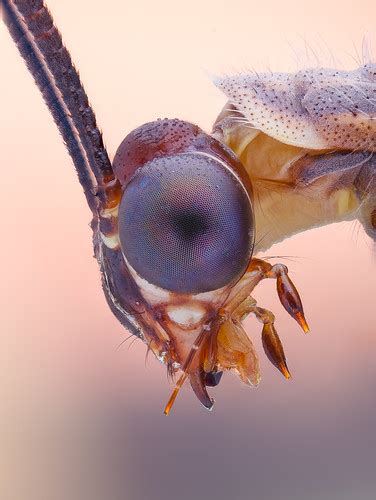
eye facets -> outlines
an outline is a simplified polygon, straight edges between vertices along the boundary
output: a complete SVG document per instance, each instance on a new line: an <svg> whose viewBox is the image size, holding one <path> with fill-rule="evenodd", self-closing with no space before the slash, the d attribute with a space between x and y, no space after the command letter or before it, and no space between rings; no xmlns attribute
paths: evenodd
<svg viewBox="0 0 376 500"><path fill-rule="evenodd" d="M119 211L119 233L122 250L127 260L140 276L157 286L174 292L195 294L217 289L238 279L245 270L252 252L253 238L253 216L250 202L247 192L234 174L213 157L191 153L155 159L142 167L128 184L123 195Z"/></svg>

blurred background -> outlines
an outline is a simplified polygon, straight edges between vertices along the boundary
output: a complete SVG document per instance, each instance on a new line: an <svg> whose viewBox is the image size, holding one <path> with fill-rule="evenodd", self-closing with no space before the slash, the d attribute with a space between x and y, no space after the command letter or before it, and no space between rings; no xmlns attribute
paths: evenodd
<svg viewBox="0 0 376 500"><path fill-rule="evenodd" d="M217 402L213 413L205 412L187 386L179 397L170 418L161 414L171 390L163 367L151 356L145 361L146 347L139 341L120 344L128 335L111 313L102 294L97 263L92 257L90 214L67 152L37 89L4 26L0 25L1 68L0 90L1 100L0 127L2 186L0 199L1 229L0 462L1 500L89 500L202 499L231 500L373 500L376 488L375 320L376 264L374 246L357 223L345 223L311 231L274 246L266 253L287 264L303 299L311 331L306 337L279 304L273 282L261 283L255 294L259 304L275 312L293 378L287 383L267 360L260 344L260 325L250 318L245 325L261 356L262 381L258 389L248 389L229 372L212 392ZM376 40L376 4L371 0L257 2L245 1L190 1L185 3L163 0L157 2L49 0L48 4L84 82L112 158L123 137L136 126L159 117L180 117L209 129L226 100L210 82L210 75L255 70L291 71L319 65L353 69L361 64L364 39Z"/></svg>

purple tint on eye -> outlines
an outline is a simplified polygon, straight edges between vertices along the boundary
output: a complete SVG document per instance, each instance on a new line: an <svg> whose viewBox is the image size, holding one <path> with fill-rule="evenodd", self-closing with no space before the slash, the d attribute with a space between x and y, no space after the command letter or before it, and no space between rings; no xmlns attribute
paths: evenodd
<svg viewBox="0 0 376 500"><path fill-rule="evenodd" d="M195 153L189 153L155 159L143 166L128 184L123 195L119 211L119 231L122 250L130 265L147 281L165 289L181 293L198 293L218 289L240 278L247 266L252 253L253 243L253 214L249 197L245 189L236 176L216 159Z"/></svg>

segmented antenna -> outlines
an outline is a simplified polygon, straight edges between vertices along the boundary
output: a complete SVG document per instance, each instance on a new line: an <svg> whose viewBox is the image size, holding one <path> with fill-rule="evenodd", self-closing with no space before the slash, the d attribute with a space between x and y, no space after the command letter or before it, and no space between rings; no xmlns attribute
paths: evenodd
<svg viewBox="0 0 376 500"><path fill-rule="evenodd" d="M2 0L4 20L42 95L58 127L75 165L80 182L83 188L89 205L94 214L98 211L98 201L106 202L106 193L100 188L112 181L114 177L112 167L103 143L102 135L96 123L96 119L76 69L73 65L68 50L64 47L60 33L54 25L52 17L42 0Z"/></svg>

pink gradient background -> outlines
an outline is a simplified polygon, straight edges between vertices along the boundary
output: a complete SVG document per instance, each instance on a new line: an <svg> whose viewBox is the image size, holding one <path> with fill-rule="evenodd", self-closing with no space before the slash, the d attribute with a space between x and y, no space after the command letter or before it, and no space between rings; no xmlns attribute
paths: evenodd
<svg viewBox="0 0 376 500"><path fill-rule="evenodd" d="M3 25L1 25L1 166L2 170L1 319L0 375L2 500L108 499L139 500L153 499L286 500L372 500L376 489L375 383L376 373L375 349L376 265L372 244L358 224L346 223L308 232L273 247L267 255L298 256L286 261L303 298L312 333L305 337L278 303L273 282L262 284L255 293L259 303L275 312L293 376L290 382L284 381L262 354L259 326L251 319L246 322L260 354L263 379L257 391L244 387L229 373L213 393L217 401L214 413L206 413L187 388L180 396L170 418L163 417L162 410L170 391L163 368L151 356L145 368L145 346L139 342L116 351L116 346L128 335L112 315L102 294L97 263L92 257L90 215L68 154L38 91ZM136 126L159 117L179 117L196 123L208 130L226 100L210 82L210 74L254 70L290 71L319 64L351 69L359 64L363 37L367 32L376 39L376 5L373 0L343 1L192 1L184 3L163 0L156 2L49 0L49 6L82 77L112 158L123 137Z"/></svg>

